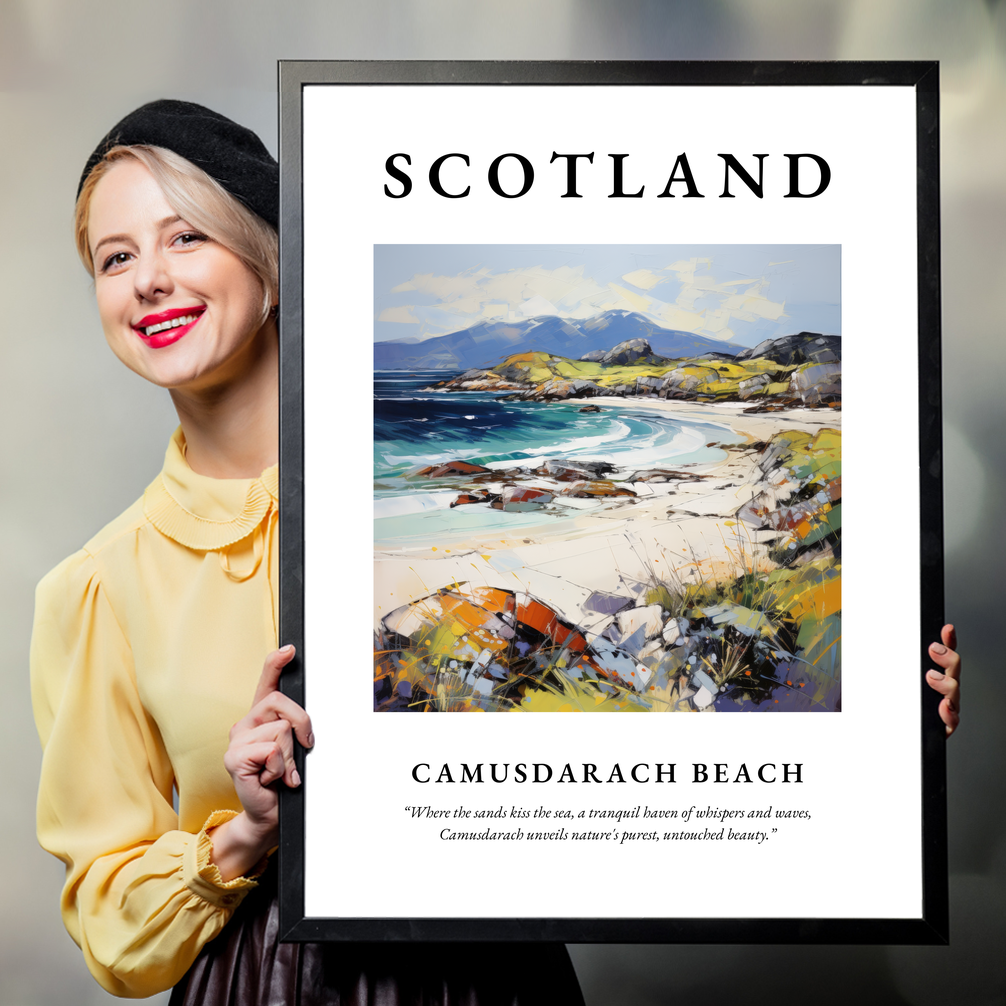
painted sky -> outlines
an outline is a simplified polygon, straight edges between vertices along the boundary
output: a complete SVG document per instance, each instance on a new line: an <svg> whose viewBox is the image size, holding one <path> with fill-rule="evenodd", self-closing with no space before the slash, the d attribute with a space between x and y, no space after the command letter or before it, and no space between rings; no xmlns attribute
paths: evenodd
<svg viewBox="0 0 1006 1006"><path fill-rule="evenodd" d="M664 327L751 346L765 339L805 331L841 335L841 249L839 245L375 245L375 341L400 340L420 341L468 328L486 320L516 320L548 314L580 320L614 309L639 312Z"/></svg>

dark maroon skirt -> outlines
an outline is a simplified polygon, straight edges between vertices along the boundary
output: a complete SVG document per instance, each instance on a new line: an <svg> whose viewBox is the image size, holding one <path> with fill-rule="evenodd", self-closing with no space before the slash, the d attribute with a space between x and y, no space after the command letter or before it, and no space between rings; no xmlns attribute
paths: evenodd
<svg viewBox="0 0 1006 1006"><path fill-rule="evenodd" d="M205 946L184 979L173 989L169 1006L584 1006L581 991L565 945L548 943L278 943L278 914L274 870L269 870L259 887L249 894L221 934Z"/></svg>

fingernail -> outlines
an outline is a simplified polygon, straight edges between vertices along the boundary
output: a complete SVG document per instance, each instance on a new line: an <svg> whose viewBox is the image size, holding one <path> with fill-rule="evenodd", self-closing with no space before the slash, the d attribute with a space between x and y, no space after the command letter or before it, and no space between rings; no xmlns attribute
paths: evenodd
<svg viewBox="0 0 1006 1006"><path fill-rule="evenodd" d="M299 787L301 784L301 779L298 771L294 769L291 776L292 783L294 787Z"/></svg>
<svg viewBox="0 0 1006 1006"><path fill-rule="evenodd" d="M313 747L315 743L315 737L312 731L307 737L306 744L307 747Z"/></svg>
<svg viewBox="0 0 1006 1006"><path fill-rule="evenodd" d="M944 654L948 652L946 647L940 643L933 643L930 648L932 652L940 654Z"/></svg>
<svg viewBox="0 0 1006 1006"><path fill-rule="evenodd" d="M944 674L934 669L930 669L927 674L932 678L938 680L942 680L945 676Z"/></svg>
<svg viewBox="0 0 1006 1006"><path fill-rule="evenodd" d="M280 649L280 653L285 655L292 652L294 648L292 644L287 644Z"/></svg>

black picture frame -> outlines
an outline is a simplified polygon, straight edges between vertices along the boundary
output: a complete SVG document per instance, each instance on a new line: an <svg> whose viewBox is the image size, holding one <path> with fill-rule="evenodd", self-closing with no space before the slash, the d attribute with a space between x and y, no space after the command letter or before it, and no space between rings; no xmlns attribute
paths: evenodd
<svg viewBox="0 0 1006 1006"><path fill-rule="evenodd" d="M531 85L618 86L622 85L780 87L804 86L911 87L915 91L917 176L919 465L920 507L921 635L904 646L917 649L922 715L921 739L922 815L918 831L923 863L923 901L919 918L364 918L310 917L305 914L305 806L311 798L311 762L300 749L296 755L304 786L282 791L279 865L281 933L286 941L519 941L697 943L940 944L948 941L948 906L944 729L937 716L938 696L924 684L928 642L937 638L944 619L940 348L939 66L934 62L531 62L281 61L279 67L281 198L280 220L281 446L281 571L280 640L298 645L298 656L283 675L282 690L311 711L309 679L310 652L304 648L304 570L311 558L304 550L304 465L302 129L302 98L305 86L420 84L448 88L460 84L508 87ZM334 857L332 869L353 868Z"/></svg>

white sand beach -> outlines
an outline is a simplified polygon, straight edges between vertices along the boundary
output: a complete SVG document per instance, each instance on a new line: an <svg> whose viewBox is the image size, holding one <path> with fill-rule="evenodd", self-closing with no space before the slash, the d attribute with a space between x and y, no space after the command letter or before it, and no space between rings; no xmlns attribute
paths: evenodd
<svg viewBox="0 0 1006 1006"><path fill-rule="evenodd" d="M724 424L724 460L712 463L675 466L705 477L699 482L623 483L639 495L613 499L600 505L569 499L569 517L543 516L537 522L520 513L519 529L502 535L498 527L484 533L449 535L416 546L375 549L374 625L388 612L454 582L496 586L531 593L588 630L597 616L583 609L583 603L595 590L635 597L656 581L687 581L714 573L739 572L758 560L760 540L773 534L757 531L734 518L738 510L760 491L759 452L749 447L787 429L815 433L824 428L840 429L841 410L822 408L746 414L741 406L630 398L596 398L591 405L668 412L682 419Z"/></svg>

